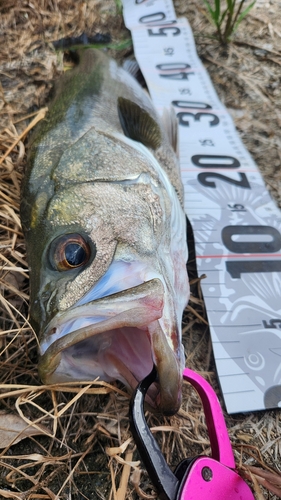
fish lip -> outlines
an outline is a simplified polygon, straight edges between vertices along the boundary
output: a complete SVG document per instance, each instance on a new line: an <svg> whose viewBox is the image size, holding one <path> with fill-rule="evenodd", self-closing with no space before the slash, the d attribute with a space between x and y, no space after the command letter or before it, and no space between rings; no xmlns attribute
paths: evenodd
<svg viewBox="0 0 281 500"><path fill-rule="evenodd" d="M118 315L118 310L121 312L132 310L134 304L144 307L149 307L155 311L159 311L158 315L154 315L156 320L162 316L164 304L164 287L160 278L154 278L139 285L122 290L116 293L105 296L79 305L75 305L68 310L57 313L53 319L49 322L40 338L40 348L43 355L48 348L48 344L53 343L47 339L52 334L52 330L56 329L69 321L89 316L92 311L92 315L114 317ZM74 332L71 331L69 334L63 336L62 339L66 338ZM103 323L103 320L96 323L99 324ZM47 348L43 347L44 343L47 345ZM95 325L91 324L91 328Z"/></svg>
<svg viewBox="0 0 281 500"><path fill-rule="evenodd" d="M158 371L159 383L158 393L154 406L150 394L155 393L155 385L148 393L147 401L149 405L154 407L166 414L175 414L180 404L181 373L179 367L179 360L168 343L166 336L161 327L159 320L162 316L164 304L164 287L160 279L155 278L142 284L103 298L72 308L65 312L57 314L47 326L41 340L41 344L51 335L55 325L63 325L66 320L73 319L87 311L89 317L89 308L94 310L100 317L104 313L108 318L102 321L74 330L55 340L50 344L40 358L38 367L41 378L45 383L57 383L60 377L55 375L61 361L62 352L84 340L117 328L128 327L147 330L144 334L148 335L151 347L151 367L154 362ZM131 376L125 378L133 390L139 381L131 370ZM125 365L121 359L117 366ZM117 314L113 313L115 307ZM126 366L126 372L130 371ZM115 361L119 359L117 355Z"/></svg>

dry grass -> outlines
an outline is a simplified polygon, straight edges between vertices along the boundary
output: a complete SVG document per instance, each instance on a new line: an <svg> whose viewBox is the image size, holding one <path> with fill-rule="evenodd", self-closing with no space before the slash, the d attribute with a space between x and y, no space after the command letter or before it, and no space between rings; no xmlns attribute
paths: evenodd
<svg viewBox="0 0 281 500"><path fill-rule="evenodd" d="M113 0L72 1L68 0L35 0L30 3L8 0L0 3L1 18L0 25L1 124L0 139L1 160L0 165L0 321L1 371L0 406L6 420L2 430L0 462L0 498L25 499L98 499L119 500L138 498L151 499L156 498L148 478L140 463L128 427L128 396L121 386L96 382L58 386L42 386L37 373L37 339L28 322L28 269L19 217L20 184L25 163L28 132L44 114L52 79L63 71L62 56L55 54L50 42L66 36L79 35L83 30L89 34L110 32L114 44L129 37ZM277 5L259 1L256 8L240 27L236 39L227 52L208 36L213 32L197 2L175 1L178 15L187 15L193 26L200 55L206 63L221 98L230 109L243 138L260 167L277 201L281 203L280 172L280 88L275 84L280 77L281 23L277 18ZM281 416L279 410L226 417L238 468L250 481L257 499L275 499L280 497ZM210 452L202 408L194 391L185 384L183 404L179 414L169 419L148 415L148 421L157 436L170 465L174 466L185 456ZM192 296L183 321L184 339L188 366L197 370L210 381L220 397L203 303L198 278L192 280ZM8 415L17 415L20 423L17 444L15 436L5 445L4 437L12 420ZM130 49L110 52L120 59L130 54Z"/></svg>

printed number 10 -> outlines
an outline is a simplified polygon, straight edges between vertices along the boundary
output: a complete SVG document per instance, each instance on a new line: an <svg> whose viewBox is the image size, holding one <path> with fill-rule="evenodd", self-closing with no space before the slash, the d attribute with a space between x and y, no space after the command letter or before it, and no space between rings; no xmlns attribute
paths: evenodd
<svg viewBox="0 0 281 500"><path fill-rule="evenodd" d="M222 239L223 243L227 249L234 253L267 254L265 253L271 254L281 249L281 235L274 227L268 226L250 225L246 226L240 225L242 226L228 226L222 229ZM254 273L277 272L281 272L281 260L243 260L245 261L238 260L236 261L226 261L226 268L233 279L240 279L242 273ZM246 241L247 236L262 236L262 241ZM242 241L235 241L234 236L242 236ZM243 236L246 236L245 241L243 241Z"/></svg>

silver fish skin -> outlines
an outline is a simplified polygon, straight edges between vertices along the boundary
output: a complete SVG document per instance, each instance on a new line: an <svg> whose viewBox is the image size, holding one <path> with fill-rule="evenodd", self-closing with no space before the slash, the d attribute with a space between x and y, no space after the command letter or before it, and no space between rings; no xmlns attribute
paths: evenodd
<svg viewBox="0 0 281 500"><path fill-rule="evenodd" d="M158 371L158 381L148 392L147 401L150 406L166 414L173 414L178 410L181 400L182 370L184 366L184 355L181 340L182 314L189 297L187 266L186 222L183 210L183 191L177 159L166 130L149 97L134 78L101 51L88 49L79 53L79 64L60 79L46 118L39 126L32 137L27 168L22 186L21 215L30 269L31 319L40 341L39 373L44 383L100 379L107 381L119 380L132 389L150 372L154 362Z"/></svg>

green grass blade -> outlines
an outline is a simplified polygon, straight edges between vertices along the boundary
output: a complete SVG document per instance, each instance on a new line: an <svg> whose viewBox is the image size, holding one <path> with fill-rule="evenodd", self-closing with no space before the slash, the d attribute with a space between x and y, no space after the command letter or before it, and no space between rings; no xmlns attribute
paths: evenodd
<svg viewBox="0 0 281 500"><path fill-rule="evenodd" d="M233 28L233 32L235 32L237 29L239 25L244 18L249 12L253 7L255 3L256 0L254 0L239 16Z"/></svg>
<svg viewBox="0 0 281 500"><path fill-rule="evenodd" d="M228 9L226 9L223 13L221 17L221 23L222 23L228 11Z"/></svg>
<svg viewBox="0 0 281 500"><path fill-rule="evenodd" d="M239 25L246 15L247 15L254 5L256 0L253 0L248 7L244 9L246 0L226 0L224 5L225 9L223 12L221 11L222 7L222 0L213 0L212 4L210 0L203 0L204 3L208 11L208 17L211 22L216 26L217 30L217 38L224 44L230 41L231 37L237 29Z"/></svg>
<svg viewBox="0 0 281 500"><path fill-rule="evenodd" d="M204 3L207 8L209 14L211 18L213 23L217 26L217 23L216 14L215 10L213 10L209 1L207 0L203 0Z"/></svg>
<svg viewBox="0 0 281 500"><path fill-rule="evenodd" d="M234 11L236 0L227 0L227 4L229 13L232 17Z"/></svg>
<svg viewBox="0 0 281 500"><path fill-rule="evenodd" d="M117 14L122 14L123 6L122 1L120 0L115 0L115 2Z"/></svg>
<svg viewBox="0 0 281 500"><path fill-rule="evenodd" d="M217 20L218 24L220 21L220 10L221 0L215 0L215 16Z"/></svg>
<svg viewBox="0 0 281 500"><path fill-rule="evenodd" d="M63 47L59 48L56 49L56 52L62 52L66 50L82 50L91 48L95 48L100 49L105 48L117 50L122 50L131 47L133 44L132 39L127 39L120 42L115 43L101 44L90 44L82 45L84 44L75 45L75 44L70 46L72 47L67 47L67 49Z"/></svg>

